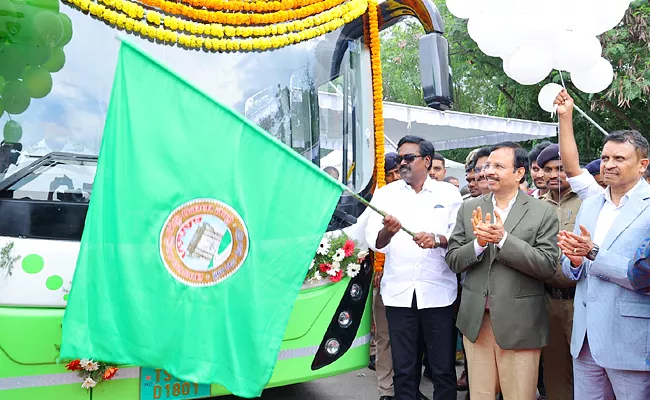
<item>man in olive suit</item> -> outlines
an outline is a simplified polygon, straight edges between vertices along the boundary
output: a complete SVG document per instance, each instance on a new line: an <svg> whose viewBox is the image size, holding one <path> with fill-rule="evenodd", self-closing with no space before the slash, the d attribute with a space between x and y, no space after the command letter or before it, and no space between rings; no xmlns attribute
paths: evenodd
<svg viewBox="0 0 650 400"><path fill-rule="evenodd" d="M506 400L526 400L535 399L541 350L549 341L549 319L545 303L544 282L555 274L560 253L557 243L559 224L555 209L550 205L532 197L519 190L519 185L528 172L527 152L515 143L505 142L493 146L484 168L491 194L463 202L459 211L456 226L450 238L446 261L454 273L465 273L457 325L463 335L468 362L468 373L470 380L470 398L475 399L493 399L500 391Z"/></svg>

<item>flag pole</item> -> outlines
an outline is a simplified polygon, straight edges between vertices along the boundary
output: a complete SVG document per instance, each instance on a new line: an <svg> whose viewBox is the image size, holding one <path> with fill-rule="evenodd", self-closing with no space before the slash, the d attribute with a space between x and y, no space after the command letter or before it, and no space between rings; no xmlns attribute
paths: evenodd
<svg viewBox="0 0 650 400"><path fill-rule="evenodd" d="M377 208L361 196L356 193L345 185L341 184L341 186L357 200L363 204L370 208L379 214L385 218L387 214L383 211ZM402 226L401 229L402 230L408 234L413 237L415 237L415 233Z"/></svg>

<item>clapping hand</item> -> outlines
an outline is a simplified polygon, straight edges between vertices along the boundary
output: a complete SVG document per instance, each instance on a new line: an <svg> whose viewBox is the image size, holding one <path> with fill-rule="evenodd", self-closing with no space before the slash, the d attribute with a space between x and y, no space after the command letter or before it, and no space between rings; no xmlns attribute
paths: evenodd
<svg viewBox="0 0 650 400"><path fill-rule="evenodd" d="M485 222L476 224L475 231L474 233L480 245L483 247L488 243L498 244L502 240L505 235L505 231L502 220L499 214L495 210L494 214L495 218L495 222L491 223L491 217L490 213L486 213ZM480 206L476 211L480 218Z"/></svg>
<svg viewBox="0 0 650 400"><path fill-rule="evenodd" d="M483 226L487 223L483 221L482 211L480 206L472 212L472 220L473 232L478 242L479 246L483 247L487 246L487 241L484 241L478 234L478 228ZM490 214L488 212L487 216L488 224L489 222Z"/></svg>
<svg viewBox="0 0 650 400"><path fill-rule="evenodd" d="M584 225L579 225L581 236L565 230L560 231L558 235L558 245L565 255L571 262L575 266L581 265L584 258L594 246L590 233Z"/></svg>

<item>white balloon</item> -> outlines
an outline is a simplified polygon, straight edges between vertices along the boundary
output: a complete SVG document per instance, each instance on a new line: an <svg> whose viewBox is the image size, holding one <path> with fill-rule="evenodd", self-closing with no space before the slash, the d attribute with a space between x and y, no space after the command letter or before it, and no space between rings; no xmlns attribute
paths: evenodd
<svg viewBox="0 0 650 400"><path fill-rule="evenodd" d="M508 59L507 58L502 60L502 64L504 72L505 72L508 77L511 77L512 73L509 67Z"/></svg>
<svg viewBox="0 0 650 400"><path fill-rule="evenodd" d="M606 3L608 8L597 14L590 26L595 35L600 35L616 27L622 20L629 6L629 1L610 1Z"/></svg>
<svg viewBox="0 0 650 400"><path fill-rule="evenodd" d="M472 17L468 22L468 32L470 36L477 44L480 50L488 56L497 57L504 57L514 52L511 49L513 41L505 21L501 18L492 15L481 14L481 15Z"/></svg>
<svg viewBox="0 0 650 400"><path fill-rule="evenodd" d="M584 33L590 36L597 36L615 27L622 19L630 4L630 0L567 0L565 6L563 15L567 29L578 32Z"/></svg>
<svg viewBox="0 0 650 400"><path fill-rule="evenodd" d="M594 36L590 36L579 32L566 31L559 35L554 47L555 53L555 69L563 71L576 72L588 69L594 65L601 56L602 50L600 41Z"/></svg>
<svg viewBox="0 0 650 400"><path fill-rule="evenodd" d="M540 91L538 97L538 102L541 108L545 111L549 112L553 112L554 108L554 102L557 96L561 91L563 87L555 83L547 83Z"/></svg>
<svg viewBox="0 0 650 400"><path fill-rule="evenodd" d="M478 0L447 0L446 3L448 9L452 14L458 18L463 19L467 19L479 11L477 1Z"/></svg>
<svg viewBox="0 0 650 400"><path fill-rule="evenodd" d="M504 61L504 69L507 75L522 85L532 85L540 82L549 75L553 67L554 59L553 54L549 48L542 46L537 46L525 45L520 48L513 54ZM506 62L508 67L505 67Z"/></svg>
<svg viewBox="0 0 650 400"><path fill-rule="evenodd" d="M582 71L571 72L571 79L574 85L581 91L587 93L598 93L608 88L612 82L614 77L613 67L609 61L601 57L590 69Z"/></svg>
<svg viewBox="0 0 650 400"><path fill-rule="evenodd" d="M492 21L490 17L486 15L480 14L469 19L467 23L467 28L469 36L477 43L484 35L488 34L492 26Z"/></svg>

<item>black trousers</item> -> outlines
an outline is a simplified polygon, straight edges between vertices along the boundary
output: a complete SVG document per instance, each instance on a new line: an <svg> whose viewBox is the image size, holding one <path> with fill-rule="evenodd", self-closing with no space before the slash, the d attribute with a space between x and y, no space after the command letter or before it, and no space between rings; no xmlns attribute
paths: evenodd
<svg viewBox="0 0 650 400"><path fill-rule="evenodd" d="M395 400L416 400L419 389L419 381L418 376L422 373L416 370L420 364L418 360L421 354L418 350L418 342L419 330L422 330L428 360L432 373L434 389L432 400L456 400L455 343L454 336L454 312L453 305L437 308L417 309L415 294L410 308L400 307L386 307L386 313L392 352L394 375L393 380L395 391Z"/></svg>

